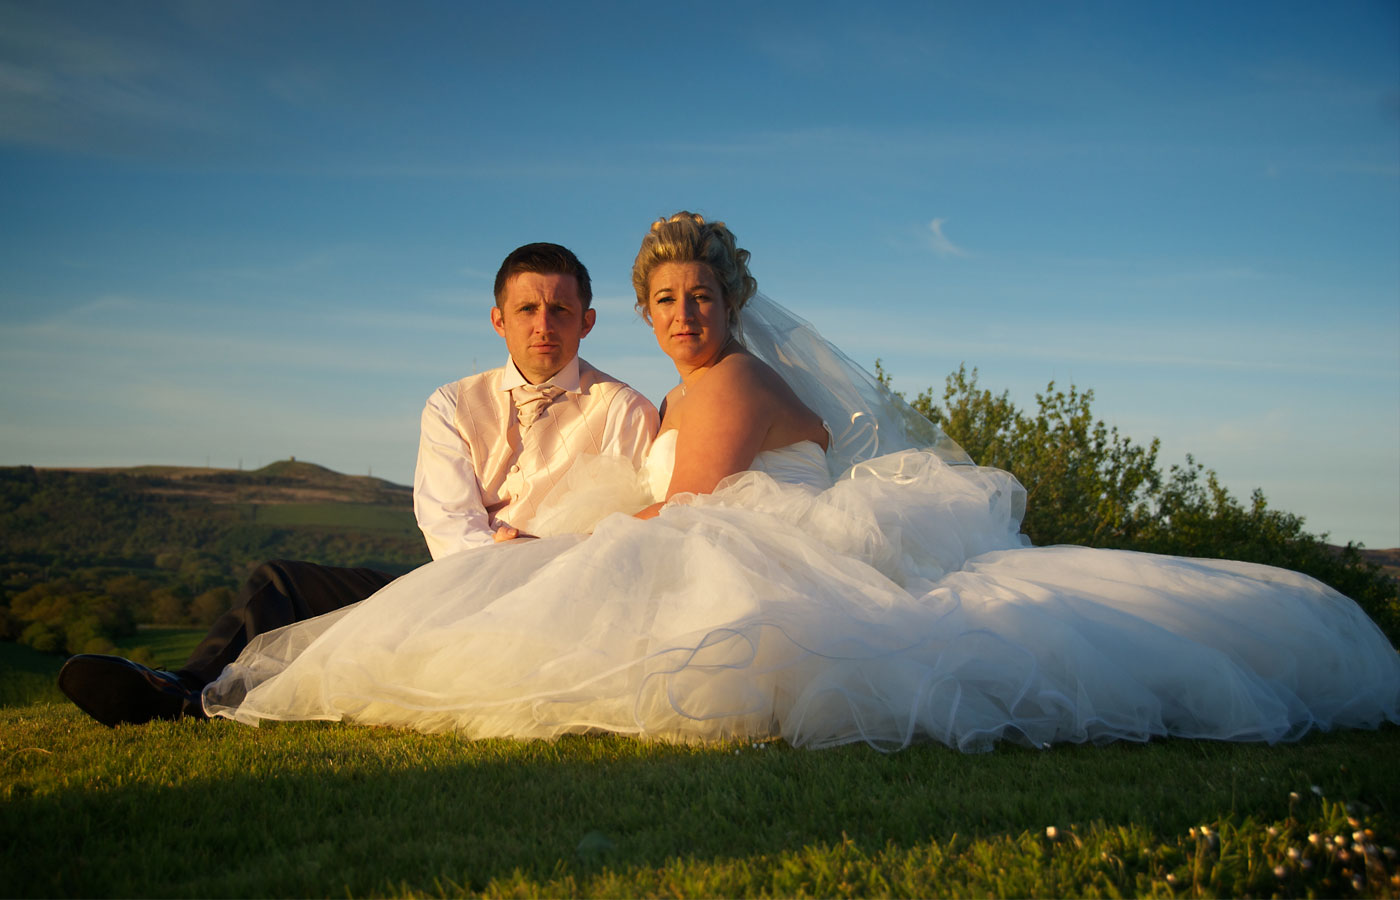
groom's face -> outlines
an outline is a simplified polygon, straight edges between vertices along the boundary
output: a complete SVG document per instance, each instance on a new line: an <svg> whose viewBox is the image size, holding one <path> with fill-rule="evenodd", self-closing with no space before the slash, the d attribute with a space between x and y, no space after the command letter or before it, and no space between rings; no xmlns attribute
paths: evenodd
<svg viewBox="0 0 1400 900"><path fill-rule="evenodd" d="M591 309L585 309L579 296L577 279L571 275L524 272L512 276L504 286L500 304L491 311L492 322L497 333L503 337L513 361L524 377L532 384L544 383L577 356L580 341L593 327L596 313Z"/></svg>

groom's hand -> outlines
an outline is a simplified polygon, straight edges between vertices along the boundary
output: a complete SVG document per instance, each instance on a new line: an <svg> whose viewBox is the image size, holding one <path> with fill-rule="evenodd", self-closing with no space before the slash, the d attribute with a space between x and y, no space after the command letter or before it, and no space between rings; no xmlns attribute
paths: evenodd
<svg viewBox="0 0 1400 900"><path fill-rule="evenodd" d="M521 533L518 529L508 526L500 526L493 535L494 542L504 542L519 539L532 539L536 536Z"/></svg>

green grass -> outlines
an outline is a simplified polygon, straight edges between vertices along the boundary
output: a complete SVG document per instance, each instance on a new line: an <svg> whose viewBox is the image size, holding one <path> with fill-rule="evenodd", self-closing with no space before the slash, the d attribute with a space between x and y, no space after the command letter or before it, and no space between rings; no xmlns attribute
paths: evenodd
<svg viewBox="0 0 1400 900"><path fill-rule="evenodd" d="M196 646L206 635L206 630L158 626L142 626L136 634L117 641L118 653L128 653L138 647L145 647L157 665L173 669L184 663Z"/></svg>
<svg viewBox="0 0 1400 900"><path fill-rule="evenodd" d="M363 530L380 530L398 532L417 528L411 509L375 504L329 502L325 503L275 503L254 505L254 520L257 524L278 527L298 526L339 527Z"/></svg>
<svg viewBox="0 0 1400 900"><path fill-rule="evenodd" d="M0 641L0 707L10 707L36 703L67 703L66 699L56 687L56 677L64 657L40 653L28 647L9 641ZM205 634L204 630L173 628L147 627L118 642L117 652L127 656L135 655L152 664L173 669L182 664ZM146 653L137 653L143 647Z"/></svg>
<svg viewBox="0 0 1400 900"><path fill-rule="evenodd" d="M549 742L487 741L322 723L281 724L252 729L224 721L186 721L106 730L69 705L40 702L0 709L0 884L8 896L417 896L421 895L778 896L1353 895L1358 872L1363 896L1395 896L1397 866L1380 848L1397 845L1400 728L1313 736L1297 744L1274 746L1182 741L961 754L933 744L886 756L860 746L813 752L741 743L676 747L610 736ZM1309 842L1309 834L1345 835L1348 860ZM1350 849L1353 830L1375 847L1357 857Z"/></svg>
<svg viewBox="0 0 1400 900"><path fill-rule="evenodd" d="M44 654L22 645L8 641L0 641L0 707L9 707L44 701L57 703L65 700L54 683L61 659L51 654Z"/></svg>

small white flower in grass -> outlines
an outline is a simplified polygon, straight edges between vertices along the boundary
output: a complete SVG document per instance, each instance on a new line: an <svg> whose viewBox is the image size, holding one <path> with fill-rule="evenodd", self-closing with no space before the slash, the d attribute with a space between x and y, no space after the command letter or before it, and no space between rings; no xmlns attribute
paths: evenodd
<svg viewBox="0 0 1400 900"><path fill-rule="evenodd" d="M1200 830L1203 835L1209 837L1212 833L1210 826L1206 825L1202 825Z"/></svg>
<svg viewBox="0 0 1400 900"><path fill-rule="evenodd" d="M1312 785L1310 789L1312 793L1318 796L1322 796L1322 789L1317 785Z"/></svg>
<svg viewBox="0 0 1400 900"><path fill-rule="evenodd" d="M1382 853L1389 859L1395 859L1397 852L1394 847L1388 846L1382 847Z"/></svg>
<svg viewBox="0 0 1400 900"><path fill-rule="evenodd" d="M1188 835L1191 839L1195 839L1198 833L1196 827L1192 827L1188 829Z"/></svg>
<svg viewBox="0 0 1400 900"><path fill-rule="evenodd" d="M1045 830L1046 837L1054 841L1058 835L1058 829L1054 826L1047 826Z"/></svg>
<svg viewBox="0 0 1400 900"><path fill-rule="evenodd" d="M1267 833L1271 836L1276 837L1279 833L1279 829L1275 826L1269 826L1267 829Z"/></svg>
<svg viewBox="0 0 1400 900"><path fill-rule="evenodd" d="M1353 832L1352 836L1353 842L1361 843L1365 841L1366 835L1362 831L1358 830Z"/></svg>
<svg viewBox="0 0 1400 900"><path fill-rule="evenodd" d="M1339 834L1333 838L1333 842L1336 846L1341 847L1345 846L1347 841L1345 837Z"/></svg>
<svg viewBox="0 0 1400 900"><path fill-rule="evenodd" d="M1299 859L1301 855L1301 851L1296 847L1291 846L1287 848L1286 854L1290 859L1295 860Z"/></svg>
<svg viewBox="0 0 1400 900"><path fill-rule="evenodd" d="M1277 878L1282 879L1286 877L1287 871L1283 865L1279 865L1274 868L1273 872Z"/></svg>
<svg viewBox="0 0 1400 900"><path fill-rule="evenodd" d="M1324 841L1324 837L1318 833L1310 833L1308 837L1309 842L1314 845L1319 845Z"/></svg>
<svg viewBox="0 0 1400 900"><path fill-rule="evenodd" d="M1358 875L1353 877L1351 883L1354 890L1358 892L1362 891L1364 888L1364 879Z"/></svg>
<svg viewBox="0 0 1400 900"><path fill-rule="evenodd" d="M1289 797L1290 801L1296 802L1300 799L1300 795L1295 791L1289 793Z"/></svg>
<svg viewBox="0 0 1400 900"><path fill-rule="evenodd" d="M1174 885L1177 883L1177 879L1174 874L1168 873L1165 879L1169 885Z"/></svg>

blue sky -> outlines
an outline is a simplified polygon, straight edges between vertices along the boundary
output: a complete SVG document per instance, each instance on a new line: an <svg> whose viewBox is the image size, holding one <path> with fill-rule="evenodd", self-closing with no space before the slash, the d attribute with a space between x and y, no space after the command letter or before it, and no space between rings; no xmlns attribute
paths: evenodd
<svg viewBox="0 0 1400 900"><path fill-rule="evenodd" d="M676 376L630 308L629 263L650 220L684 207L727 221L750 251L761 289L810 320L862 365L879 358L906 392L938 385L963 362L1025 406L1052 380L1095 390L1095 412L1140 443L1160 436L1164 466L1193 453L1241 497L1260 486L1273 505L1305 516L1308 529L1376 547L1400 546L1400 8L1394 3L1112 3L708 4L686 8L644 3L0 2L0 465L85 466L161 463L251 468L292 455L340 470L410 482L423 400L438 385L505 360L488 320L491 279L503 255L524 241L555 240L576 250L593 272L599 323L583 354L657 400Z"/></svg>

